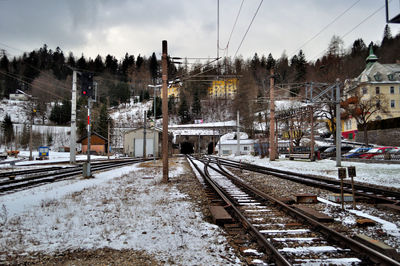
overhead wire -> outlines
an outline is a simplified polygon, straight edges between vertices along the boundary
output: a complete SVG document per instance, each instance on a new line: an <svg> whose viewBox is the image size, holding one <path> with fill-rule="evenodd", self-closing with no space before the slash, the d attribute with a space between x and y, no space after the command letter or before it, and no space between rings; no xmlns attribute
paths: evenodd
<svg viewBox="0 0 400 266"><path fill-rule="evenodd" d="M385 3L384 5L380 7L370 14L349 31L339 37L342 39L352 32L369 19L375 15L384 8L385 8ZM326 50L324 50L318 54L317 55L313 57L313 61L314 60L318 58L325 53ZM389 4L391 1L393 0L389 0Z"/></svg>
<svg viewBox="0 0 400 266"><path fill-rule="evenodd" d="M231 38L236 27L237 23L239 17L243 6L244 0L242 0L241 4L239 8L239 10L236 16L235 21L233 26L229 37L228 40L227 44L225 50L226 48L226 56L228 56L228 51Z"/></svg>
<svg viewBox="0 0 400 266"><path fill-rule="evenodd" d="M338 20L350 10L357 4L362 0L356 0L353 4L337 16L329 23L325 26L317 33L309 39L293 52L291 55L292 56L298 53L296 52L300 50L305 46L316 38L324 31Z"/></svg>
<svg viewBox="0 0 400 266"><path fill-rule="evenodd" d="M51 95L55 97L60 99L64 99L65 98L59 95L53 93L43 89L39 86L35 84L31 83L28 82L22 79L22 77L17 76L17 75L0 70L0 74L1 73L5 75L21 82L27 85L32 85L30 86L34 87L43 92Z"/></svg>
<svg viewBox="0 0 400 266"><path fill-rule="evenodd" d="M263 0L261 0L254 15L253 16L251 21L241 41L238 48L237 49L233 57L234 58L235 58L245 39L255 18L256 17L261 6L263 2Z"/></svg>

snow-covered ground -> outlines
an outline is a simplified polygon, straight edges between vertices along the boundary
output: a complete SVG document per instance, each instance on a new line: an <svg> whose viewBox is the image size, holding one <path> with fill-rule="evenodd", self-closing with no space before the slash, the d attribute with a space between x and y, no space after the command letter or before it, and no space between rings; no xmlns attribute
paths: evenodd
<svg viewBox="0 0 400 266"><path fill-rule="evenodd" d="M75 179L46 185L0 197L0 261L5 260L5 254L26 254L30 252L42 252L46 253L61 252L67 250L108 248L142 250L160 261L172 261L177 264L219 265L232 264L241 264L228 245L220 228L205 221L202 213L185 194L178 190L174 182L186 174L182 158L169 162L174 164L170 169L169 177L173 181L168 184L162 184L161 162L129 166L96 174L94 179ZM232 158L261 165L290 169L294 171L336 177L335 161L323 160L315 162L280 160L272 162L268 160L250 156L231 157ZM357 169L357 180L382 185L400 187L400 165L370 164L359 164L342 162L342 166L355 165ZM400 235L397 226L374 217L365 212L356 214L374 219L389 228L392 235ZM50 160L45 162L60 162L69 160L69 153L50 152ZM16 162L17 169L27 167L31 162ZM83 154L76 159L86 159ZM10 167L7 163L2 167Z"/></svg>
<svg viewBox="0 0 400 266"><path fill-rule="evenodd" d="M181 193L174 184L174 180L180 178L189 169L184 169L181 162L172 162L176 166L169 172L170 184L162 183L161 161L155 166L153 162L130 166L96 174L94 179L75 179L42 186L0 197L0 262L5 259L6 254L26 254L32 252L50 253L81 249L95 249L107 247L119 250L124 249L144 250L160 261L171 261L175 264L222 265L240 262L233 253L219 227L204 221L203 213L188 199L188 195ZM58 160L64 154L50 153L50 160Z"/></svg>
<svg viewBox="0 0 400 266"><path fill-rule="evenodd" d="M261 158L248 155L246 156L236 156L232 155L224 158L233 159L268 167L272 167L286 170L290 170L295 172L326 176L334 178L338 178L338 167L336 167L336 161L327 159L323 160L318 160L314 162L303 160L297 160L279 159L275 161L271 161L267 158ZM341 167L355 166L357 176L353 179L356 181L377 185L391 187L400 188L400 164L382 164L364 163L341 161Z"/></svg>

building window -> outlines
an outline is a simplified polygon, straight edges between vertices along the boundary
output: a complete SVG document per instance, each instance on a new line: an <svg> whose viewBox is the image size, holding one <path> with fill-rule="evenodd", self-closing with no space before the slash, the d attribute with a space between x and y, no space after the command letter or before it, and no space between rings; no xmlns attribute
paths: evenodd
<svg viewBox="0 0 400 266"><path fill-rule="evenodd" d="M365 95L369 92L368 91L366 87L363 87L362 90L362 94Z"/></svg>
<svg viewBox="0 0 400 266"><path fill-rule="evenodd" d="M380 100L377 100L376 103L376 107L378 108L382 107L381 106Z"/></svg>
<svg viewBox="0 0 400 266"><path fill-rule="evenodd" d="M394 87L392 85L390 88L390 94L394 94Z"/></svg>
<svg viewBox="0 0 400 266"><path fill-rule="evenodd" d="M244 146L244 151L247 151L248 149L248 147L246 146Z"/></svg>
<svg viewBox="0 0 400 266"><path fill-rule="evenodd" d="M375 80L378 81L382 81L382 77L380 73L379 72L375 75L374 76Z"/></svg>
<svg viewBox="0 0 400 266"><path fill-rule="evenodd" d="M352 127L352 121L351 120L347 120L345 126L346 124L346 130L350 130Z"/></svg>
<svg viewBox="0 0 400 266"><path fill-rule="evenodd" d="M380 87L376 87L375 90L376 90L376 94L380 94Z"/></svg>
<svg viewBox="0 0 400 266"><path fill-rule="evenodd" d="M391 108L395 108L395 100L391 100L391 105L390 103Z"/></svg>

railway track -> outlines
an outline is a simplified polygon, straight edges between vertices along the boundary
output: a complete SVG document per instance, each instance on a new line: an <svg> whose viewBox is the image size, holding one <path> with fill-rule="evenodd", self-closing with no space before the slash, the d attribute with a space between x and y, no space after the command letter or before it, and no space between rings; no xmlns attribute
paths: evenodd
<svg viewBox="0 0 400 266"><path fill-rule="evenodd" d="M82 174L82 165L76 165L78 166L66 167L49 167L34 169L5 172L0 174L0 195L8 194L14 192L44 184L50 183L67 179L68 178ZM91 164L91 172L98 172L104 170L149 160L153 159L126 159L122 160L114 160L92 163Z"/></svg>
<svg viewBox="0 0 400 266"><path fill-rule="evenodd" d="M335 231L276 199L250 186L228 172L215 160L189 158L194 166L207 183L224 202L225 208L256 240L265 256L261 256L265 262L280 265L400 265L397 261Z"/></svg>
<svg viewBox="0 0 400 266"><path fill-rule="evenodd" d="M270 175L315 187L318 187L333 192L340 193L340 181L337 180L299 173L266 167L256 165L252 164L214 157L209 157L212 161L228 167L232 167L264 174ZM381 188L358 184L354 184L355 192L355 196L367 198L372 200L377 203L384 203L400 205L400 192ZM352 186L350 182L344 181L343 186L344 193L352 194Z"/></svg>

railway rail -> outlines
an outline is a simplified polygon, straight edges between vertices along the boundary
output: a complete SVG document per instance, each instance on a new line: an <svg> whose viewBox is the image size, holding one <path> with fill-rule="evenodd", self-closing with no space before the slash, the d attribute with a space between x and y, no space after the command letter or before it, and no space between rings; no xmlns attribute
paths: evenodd
<svg viewBox="0 0 400 266"><path fill-rule="evenodd" d="M397 261L365 245L343 235L320 223L282 202L243 182L237 177L226 171L220 162L214 159L188 157L194 166L209 186L213 188L224 202L225 208L236 220L241 222L246 230L254 237L261 248L267 255L267 262L279 265L374 265L400 265Z"/></svg>
<svg viewBox="0 0 400 266"><path fill-rule="evenodd" d="M340 186L340 181L337 180L299 173L266 167L256 165L227 159L223 159L215 157L208 157L213 161L217 162L222 165L229 167L233 167L268 175L272 175L281 178L308 185L321 188L330 191L338 193L341 191ZM400 192L395 191L388 189L381 188L359 184L354 184L355 196L358 196L370 199L378 203L386 203L400 205ZM343 183L343 189L345 193L352 193L352 183L345 181Z"/></svg>
<svg viewBox="0 0 400 266"><path fill-rule="evenodd" d="M14 171L4 172L0 174L0 194L6 194L23 189L25 189L44 184L67 179L68 178L82 174L82 165L76 165L78 166L66 167L49 167L34 169ZM153 159L126 159L122 160L113 160L91 163L91 171L95 172L140 162L141 162Z"/></svg>

